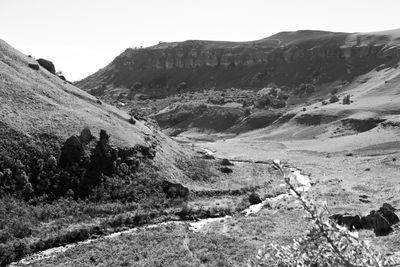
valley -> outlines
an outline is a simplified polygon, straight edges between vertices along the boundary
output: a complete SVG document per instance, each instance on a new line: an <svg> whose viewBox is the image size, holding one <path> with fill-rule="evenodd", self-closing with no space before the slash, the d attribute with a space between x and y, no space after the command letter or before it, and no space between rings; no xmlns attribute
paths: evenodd
<svg viewBox="0 0 400 267"><path fill-rule="evenodd" d="M398 212L400 201L398 174L400 158L400 103L399 30L374 33L339 33L315 31L283 32L258 41L241 43L198 41L163 43L143 49L128 49L105 68L73 84L33 58L0 41L0 241L0 265L25 266L264 266L256 262L274 258L256 256L274 249L273 244L283 248L282 263L296 253L310 253L319 264L332 255L332 266L363 266L344 264L343 254L355 263L368 256L375 260L400 260ZM349 218L372 218L373 222L352 228L356 224L334 223L333 215ZM329 247L326 254L313 254L320 243ZM339 253L334 244L354 240ZM295 253L285 249L293 244ZM381 207L390 207L388 216ZM298 266L290 262L286 266Z"/></svg>

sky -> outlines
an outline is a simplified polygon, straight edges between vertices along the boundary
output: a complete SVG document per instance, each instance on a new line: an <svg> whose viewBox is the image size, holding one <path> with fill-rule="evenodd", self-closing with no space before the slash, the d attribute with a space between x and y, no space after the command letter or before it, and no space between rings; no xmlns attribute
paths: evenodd
<svg viewBox="0 0 400 267"><path fill-rule="evenodd" d="M304 29L349 32L369 32L400 28L400 0L225 0L0 0L0 38L25 54L53 61L57 70L61 70L69 80L74 81L81 79L95 72L108 64L128 47L151 46L160 42L194 40L250 41L264 38L281 31L292 31Z"/></svg>

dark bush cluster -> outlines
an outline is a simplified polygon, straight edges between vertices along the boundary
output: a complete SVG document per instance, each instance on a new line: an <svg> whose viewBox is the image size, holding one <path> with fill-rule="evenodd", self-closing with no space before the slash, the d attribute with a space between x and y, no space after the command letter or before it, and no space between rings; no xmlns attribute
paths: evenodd
<svg viewBox="0 0 400 267"><path fill-rule="evenodd" d="M155 157L155 145L148 146L137 145L132 148L115 148L110 145L109 136L104 130L100 130L100 136L98 140L91 135L90 130L84 129L80 136L72 136L66 140L61 149L59 160L53 155L31 148L25 152L24 157L20 157L6 153L0 153L0 191L6 193L25 198L26 200L43 196L50 200L63 196L67 196L77 198L87 198L95 188L101 185L102 181L127 180L127 177L134 176L139 166L142 161L150 160Z"/></svg>

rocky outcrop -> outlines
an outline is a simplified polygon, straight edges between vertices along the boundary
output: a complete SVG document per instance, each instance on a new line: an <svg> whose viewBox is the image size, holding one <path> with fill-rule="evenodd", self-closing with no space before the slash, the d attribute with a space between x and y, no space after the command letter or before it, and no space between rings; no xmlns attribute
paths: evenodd
<svg viewBox="0 0 400 267"><path fill-rule="evenodd" d="M44 68L50 72L50 73L55 74L55 68L54 64L51 61L41 58L36 61Z"/></svg>
<svg viewBox="0 0 400 267"><path fill-rule="evenodd" d="M348 214L337 214L330 216L330 219L334 221L338 224L342 226L346 227L350 230L373 229L376 236L383 236L388 234L393 231L392 225L399 223L399 219L395 212L397 210L388 203L384 203L377 211L373 210L368 215L361 217L358 215L353 216Z"/></svg>
<svg viewBox="0 0 400 267"><path fill-rule="evenodd" d="M152 47L137 49L129 48L115 59L112 63L98 72L77 83L79 87L92 92L105 87L109 91L116 87L129 89L130 96L141 93L145 93L150 96L164 96L187 90L202 90L208 87L224 88L231 87L261 88L272 82L281 85L293 86L305 82L324 82L348 79L367 72L383 64L388 67L398 62L400 57L399 40L394 39L390 36L377 34L372 35L311 31L299 31L297 32L283 32L261 40L250 42L219 42L194 40L174 43L161 43Z"/></svg>

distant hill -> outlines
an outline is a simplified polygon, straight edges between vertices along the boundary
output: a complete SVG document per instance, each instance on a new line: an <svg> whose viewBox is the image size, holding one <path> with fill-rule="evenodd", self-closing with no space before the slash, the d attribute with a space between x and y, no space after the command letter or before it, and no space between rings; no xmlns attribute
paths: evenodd
<svg viewBox="0 0 400 267"><path fill-rule="evenodd" d="M76 83L77 86L95 95L105 95L115 98L132 98L135 94L143 93L153 97L162 97L184 91L194 91L214 87L218 89L234 87L239 88L262 88L270 83L274 83L280 86L296 86L302 83L322 83L340 80L348 80L365 73L382 64L388 65L397 63L400 57L400 30L369 33L349 33L304 30L293 32L281 32L263 39L249 42L235 42L191 40L182 42L160 43L154 46L138 49L128 48L108 65L99 71Z"/></svg>

